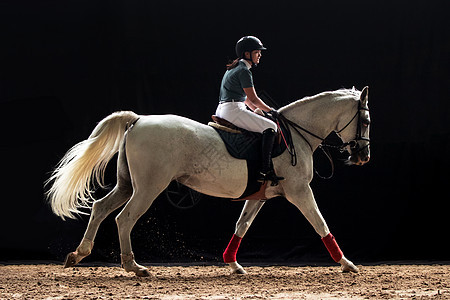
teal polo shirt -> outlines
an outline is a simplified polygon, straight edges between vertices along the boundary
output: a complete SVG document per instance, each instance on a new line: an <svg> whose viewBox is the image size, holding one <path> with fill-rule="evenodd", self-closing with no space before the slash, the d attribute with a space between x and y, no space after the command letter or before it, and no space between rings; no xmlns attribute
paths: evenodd
<svg viewBox="0 0 450 300"><path fill-rule="evenodd" d="M227 70L224 75L221 83L220 92L220 96L219 101L245 101L246 95L243 89L244 88L254 87L253 82L252 73L244 62L240 61L236 67L230 70Z"/></svg>

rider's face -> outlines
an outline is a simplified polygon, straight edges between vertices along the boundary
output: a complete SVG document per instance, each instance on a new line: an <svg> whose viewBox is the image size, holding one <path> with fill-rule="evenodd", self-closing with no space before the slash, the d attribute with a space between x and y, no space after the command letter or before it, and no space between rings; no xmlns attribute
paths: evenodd
<svg viewBox="0 0 450 300"><path fill-rule="evenodd" d="M252 63L259 64L261 56L262 56L261 50L254 50L253 52L252 50L251 57L252 60L254 62Z"/></svg>
<svg viewBox="0 0 450 300"><path fill-rule="evenodd" d="M259 64L261 56L262 56L261 50L255 50L250 53L251 52L246 52L245 55L247 59L251 59L251 61L255 64Z"/></svg>

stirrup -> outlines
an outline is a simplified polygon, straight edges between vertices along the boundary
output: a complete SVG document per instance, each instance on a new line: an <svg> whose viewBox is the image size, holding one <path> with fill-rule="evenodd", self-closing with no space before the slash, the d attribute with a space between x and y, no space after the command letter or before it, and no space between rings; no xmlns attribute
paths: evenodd
<svg viewBox="0 0 450 300"><path fill-rule="evenodd" d="M279 182L280 181L285 180L285 178L280 176L277 176L273 170L270 170L270 171L266 173L260 172L260 176L257 180L257 182L263 183L267 181L272 181L271 186L277 186Z"/></svg>

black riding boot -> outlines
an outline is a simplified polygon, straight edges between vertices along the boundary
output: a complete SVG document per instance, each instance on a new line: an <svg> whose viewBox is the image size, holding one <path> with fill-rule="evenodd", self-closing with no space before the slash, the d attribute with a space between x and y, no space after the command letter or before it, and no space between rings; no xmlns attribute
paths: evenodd
<svg viewBox="0 0 450 300"><path fill-rule="evenodd" d="M262 135L262 164L259 179L258 177L258 182L264 182L270 180L276 185L280 180L284 180L284 178L276 175L273 169L271 156L275 138L276 132L272 129L266 129Z"/></svg>

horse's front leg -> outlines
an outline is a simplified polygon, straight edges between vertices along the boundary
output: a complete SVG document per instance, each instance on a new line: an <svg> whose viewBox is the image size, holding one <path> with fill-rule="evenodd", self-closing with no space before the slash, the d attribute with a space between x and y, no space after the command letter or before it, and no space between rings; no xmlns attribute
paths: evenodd
<svg viewBox="0 0 450 300"><path fill-rule="evenodd" d="M235 232L226 249L223 254L224 262L229 264L234 274L246 274L246 273L242 266L237 263L236 255L242 239L246 233L253 221L259 211L265 202L264 200L260 201L251 200L247 200L244 206L238 221L237 220Z"/></svg>
<svg viewBox="0 0 450 300"><path fill-rule="evenodd" d="M330 232L328 227L323 217L320 212L315 200L309 184L301 187L297 188L295 192L287 194L286 198L298 208L314 228L316 232L320 235L322 240L334 261L341 264L341 268L343 272L359 272L358 268L349 260L344 256L334 237Z"/></svg>

